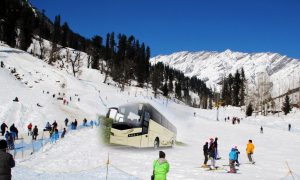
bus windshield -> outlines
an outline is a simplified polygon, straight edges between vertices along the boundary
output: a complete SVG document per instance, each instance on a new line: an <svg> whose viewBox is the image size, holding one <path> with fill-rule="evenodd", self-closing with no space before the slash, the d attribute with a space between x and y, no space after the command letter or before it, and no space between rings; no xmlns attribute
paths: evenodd
<svg viewBox="0 0 300 180"><path fill-rule="evenodd" d="M142 104L132 104L128 105L120 106L117 111L113 112L111 109L110 118L111 116L114 120L114 122L113 124L114 128L123 129L139 127L142 127L142 118L141 118L143 106Z"/></svg>

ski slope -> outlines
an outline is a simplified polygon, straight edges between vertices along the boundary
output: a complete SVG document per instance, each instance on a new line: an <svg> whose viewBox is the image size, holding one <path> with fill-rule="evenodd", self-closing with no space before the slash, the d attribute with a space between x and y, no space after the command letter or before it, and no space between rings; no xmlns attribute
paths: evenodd
<svg viewBox="0 0 300 180"><path fill-rule="evenodd" d="M185 143L185 146L176 146L172 148L162 148L166 153L166 157L170 164L170 171L168 175L168 179L253 179L279 179L285 177L288 172L285 162L287 161L294 172L300 175L300 158L298 154L300 147L300 110L295 110L287 116L261 116L245 118L243 113L239 108L229 107L219 109L219 121L216 121L216 110L204 110L188 107L181 103L177 103L172 100L167 101L162 97L155 99L151 89L144 89L133 87L127 87L123 93L110 80L110 85L102 83L104 76L94 70L82 67L82 73L77 79L65 71L51 66L25 52L4 46L0 46L0 61L4 62L6 68L0 68L0 94L0 123L5 122L10 126L14 122L22 133L26 133L26 125L30 122L42 128L48 120L51 124L55 119L59 125L59 129L63 128L62 123L67 116L71 120L78 119L80 125L84 117L90 120L106 113L107 107L119 105L130 102L149 102L158 109L177 127L178 135L178 141ZM12 171L14 179L105 179L106 170L105 165L109 153L109 179L149 179L152 172L152 161L158 157L158 151L151 148L141 149L126 147L107 146L102 144L99 137L99 128L86 128L76 131L68 132L65 138L54 144L47 144L38 152L26 158L16 157L17 165ZM239 174L229 174L224 171L206 171L200 168L203 162L202 145L212 137L219 137L219 154L223 158L216 163L220 166L228 164L228 155L231 148L237 145L241 153L240 158L241 163L247 162L245 151L248 139L252 139L256 148L254 153L255 165L243 164L239 167ZM236 116L243 118L240 125L233 125L229 122L224 122L224 118ZM57 100L58 92L65 93L65 99L73 98L68 105L63 105L62 100ZM14 75L10 73L8 67L15 68L23 80L17 80ZM287 128L288 123L292 123L292 131L288 133ZM264 134L258 133L261 124L264 128ZM12 101L18 95L19 102ZM79 95L81 101L77 100L75 94ZM37 102L43 107L37 107ZM51 97L56 93L56 98Z"/></svg>

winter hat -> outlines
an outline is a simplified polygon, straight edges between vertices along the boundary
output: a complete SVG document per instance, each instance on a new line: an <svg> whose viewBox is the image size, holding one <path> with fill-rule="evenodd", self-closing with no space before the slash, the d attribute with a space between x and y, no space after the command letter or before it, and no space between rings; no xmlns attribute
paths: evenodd
<svg viewBox="0 0 300 180"><path fill-rule="evenodd" d="M4 140L0 140L0 149L6 149L7 147L7 142Z"/></svg>
<svg viewBox="0 0 300 180"><path fill-rule="evenodd" d="M163 151L159 151L159 158L165 158L165 153Z"/></svg>

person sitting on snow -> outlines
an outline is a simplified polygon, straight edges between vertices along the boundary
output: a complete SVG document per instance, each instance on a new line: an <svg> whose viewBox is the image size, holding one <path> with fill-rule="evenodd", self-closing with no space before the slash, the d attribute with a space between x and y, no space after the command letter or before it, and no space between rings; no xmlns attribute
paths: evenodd
<svg viewBox="0 0 300 180"><path fill-rule="evenodd" d="M47 122L45 127L44 131L50 131L51 130L51 126L49 122Z"/></svg>

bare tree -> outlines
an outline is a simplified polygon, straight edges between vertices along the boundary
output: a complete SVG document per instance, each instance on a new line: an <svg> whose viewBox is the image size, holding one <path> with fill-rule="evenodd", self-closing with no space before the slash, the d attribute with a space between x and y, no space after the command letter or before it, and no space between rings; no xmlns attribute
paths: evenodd
<svg viewBox="0 0 300 180"><path fill-rule="evenodd" d="M81 73L82 61L81 54L80 52L76 52L75 56L73 57L69 55L67 57L67 62L71 63L72 71L74 77L76 77L76 75ZM69 51L68 49L67 52ZM69 54L68 52L67 54Z"/></svg>

